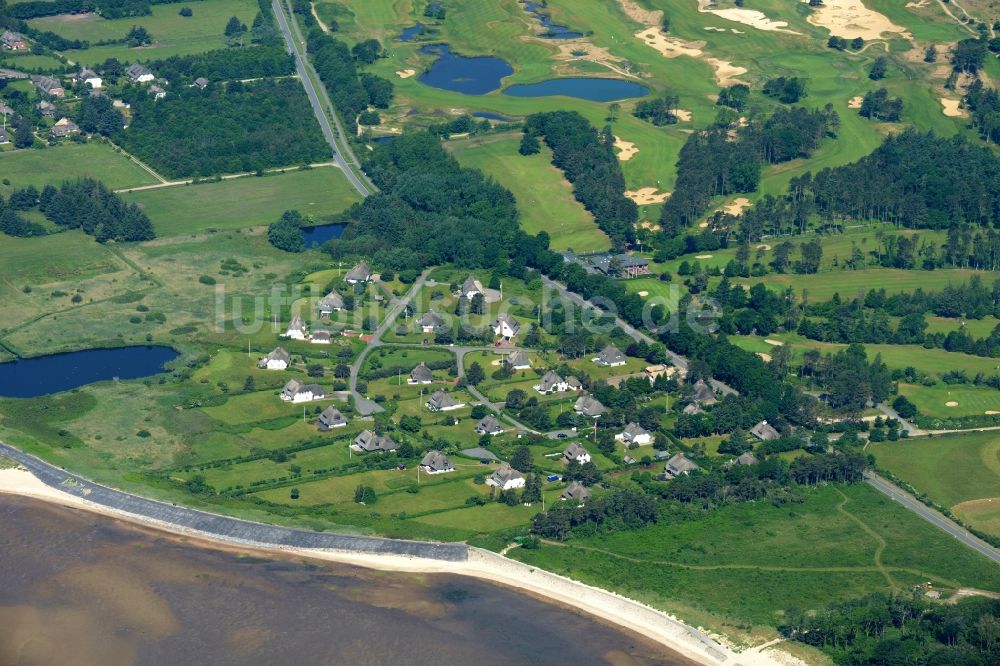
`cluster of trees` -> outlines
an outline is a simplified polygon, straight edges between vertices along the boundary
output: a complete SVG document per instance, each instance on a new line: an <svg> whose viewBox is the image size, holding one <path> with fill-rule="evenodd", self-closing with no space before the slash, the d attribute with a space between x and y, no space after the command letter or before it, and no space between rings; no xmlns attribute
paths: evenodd
<svg viewBox="0 0 1000 666"><path fill-rule="evenodd" d="M175 90L165 99L155 100L142 89L134 89L128 96L134 114L129 129L117 133L116 138L123 147L171 177L208 176L221 173L260 170L264 168L314 162L328 156L317 122L310 112L307 97L296 80L285 80L248 83L233 82L205 90L182 88Z"/></svg>
<svg viewBox="0 0 1000 666"><path fill-rule="evenodd" d="M172 57L148 63L149 68L173 84L184 84L201 77L214 81L285 76L295 73L294 57L286 52L282 46L277 44L244 49L221 49L198 54Z"/></svg>
<svg viewBox="0 0 1000 666"><path fill-rule="evenodd" d="M19 215L19 211L30 209L37 204L38 192L33 186L22 190L12 192L10 199L6 201L0 195L0 231L11 236L26 237L43 235L47 233L44 227Z"/></svg>
<svg viewBox="0 0 1000 666"><path fill-rule="evenodd" d="M951 49L951 62L954 73L963 73L976 75L982 67L988 52L988 41L982 38L978 39L969 38L960 41Z"/></svg>
<svg viewBox="0 0 1000 666"><path fill-rule="evenodd" d="M370 73L359 74L357 67L359 61L366 64L373 62L381 53L381 46L375 39L358 43L353 49L317 28L310 31L308 38L308 48L315 69L327 90L334 105L349 128L356 129L355 117L368 109L369 105L379 108L388 108L393 96L393 85L391 81Z"/></svg>
<svg viewBox="0 0 1000 666"><path fill-rule="evenodd" d="M1000 138L1000 96L994 88L985 88L979 78L970 85L964 98L965 107L970 111L973 126L977 128L982 138L990 143L997 143Z"/></svg>
<svg viewBox="0 0 1000 666"><path fill-rule="evenodd" d="M645 493L624 490L591 500L583 507L560 505L547 511L536 514L533 519L532 532L543 538L562 540L574 532L580 533L591 532L598 530L615 531L640 528L655 523L657 519L657 506L655 500Z"/></svg>
<svg viewBox="0 0 1000 666"><path fill-rule="evenodd" d="M515 201L511 193L476 170L464 169L443 148L439 139L425 132L405 134L375 150L364 164L364 169L380 191L348 210L344 217L353 222L338 242L331 244L330 250L336 258L347 254L372 257L376 264L396 271L452 262L461 267L491 267L507 260L519 234Z"/></svg>
<svg viewBox="0 0 1000 666"><path fill-rule="evenodd" d="M679 102L679 97L675 95L666 95L665 97L648 100L638 102L633 112L634 116L643 120L646 120L654 125L659 126L678 123L677 109Z"/></svg>
<svg viewBox="0 0 1000 666"><path fill-rule="evenodd" d="M303 219L301 213L296 210L286 210L279 219L268 226L267 237L270 244L279 249L290 252L302 252L305 248L305 243L301 231Z"/></svg>
<svg viewBox="0 0 1000 666"><path fill-rule="evenodd" d="M865 118L887 122L898 122L902 119L903 103L901 98L892 98L884 87L868 92L863 96L861 105L858 114Z"/></svg>
<svg viewBox="0 0 1000 666"><path fill-rule="evenodd" d="M917 595L888 595L879 593L858 599L833 604L816 613L807 613L800 610L789 610L785 612L786 623L778 628L785 637L822 649L837 663L855 666L881 666L891 664L957 664L982 665L1000 663L1000 600L981 598L965 599L956 604L935 603Z"/></svg>
<svg viewBox="0 0 1000 666"><path fill-rule="evenodd" d="M468 134L472 136L484 134L493 130L493 126L491 122L485 119L479 120L467 114L464 114L451 120L430 125L426 130L432 134L447 139L453 134Z"/></svg>
<svg viewBox="0 0 1000 666"><path fill-rule="evenodd" d="M46 186L39 195L37 203L39 210L52 222L66 228L79 228L100 242L114 241L121 242L152 240L155 236L149 217L135 204L129 204L99 181L87 178L71 181L66 181L58 189L50 185Z"/></svg>
<svg viewBox="0 0 1000 666"><path fill-rule="evenodd" d="M101 134L105 136L111 136L122 130L125 124L125 119L121 112L113 106L111 99L103 96L84 96L76 110L75 119L78 125L84 132Z"/></svg>
<svg viewBox="0 0 1000 666"><path fill-rule="evenodd" d="M634 240L634 226L638 219L637 204L624 196L626 187L619 160L613 150L614 139L609 128L599 133L585 118L575 111L558 111L530 115L525 122L524 131L526 136L541 137L553 151L553 165L563 171L568 181L574 185L574 197L593 215L598 226L619 246Z"/></svg>
<svg viewBox="0 0 1000 666"><path fill-rule="evenodd" d="M787 104L792 104L796 103L801 99L806 96L806 79L797 77L788 77L780 76L766 81L763 87L763 94L777 99L781 102Z"/></svg>
<svg viewBox="0 0 1000 666"><path fill-rule="evenodd" d="M97 11L104 19L112 19L150 15L152 11L151 6L155 4L166 4L180 0L34 0L27 2L13 4L6 10L9 16L23 20L61 14L77 14Z"/></svg>

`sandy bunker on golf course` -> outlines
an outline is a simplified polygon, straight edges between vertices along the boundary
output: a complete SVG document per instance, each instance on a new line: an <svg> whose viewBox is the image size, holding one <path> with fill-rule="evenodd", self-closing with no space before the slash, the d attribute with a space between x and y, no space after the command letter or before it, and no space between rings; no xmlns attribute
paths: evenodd
<svg viewBox="0 0 1000 666"><path fill-rule="evenodd" d="M863 96L855 96L849 100L847 106L851 109L860 109L863 103Z"/></svg>
<svg viewBox="0 0 1000 666"><path fill-rule="evenodd" d="M734 216L740 215L743 211L751 206L751 203L749 199L745 197L738 197L724 206L723 210L727 214Z"/></svg>
<svg viewBox="0 0 1000 666"><path fill-rule="evenodd" d="M953 401L947 401L944 406L951 407L957 407L959 403L957 401L951 400Z"/></svg>
<svg viewBox="0 0 1000 666"><path fill-rule="evenodd" d="M657 192L657 189L653 187L647 187L634 190L626 190L623 195L632 200L639 205L645 205L661 203L671 196L669 192Z"/></svg>
<svg viewBox="0 0 1000 666"><path fill-rule="evenodd" d="M623 162L630 160L639 150L634 143L626 141L617 136L615 136L614 148L619 149L618 159Z"/></svg>
<svg viewBox="0 0 1000 666"><path fill-rule="evenodd" d="M960 100L946 98L942 97L940 100L943 108L942 111L945 116L952 117L961 117L966 115L965 111L960 108Z"/></svg>
<svg viewBox="0 0 1000 666"><path fill-rule="evenodd" d="M828 29L832 35L848 38L860 37L867 41L880 39L884 33L898 33L908 37L909 33L903 28L894 24L884 15L868 8L859 0L825 0L825 2L817 7L812 7L807 20L810 24Z"/></svg>
<svg viewBox="0 0 1000 666"><path fill-rule="evenodd" d="M412 76L416 74L416 70L412 69L405 69L403 70L399 70L395 72L397 76L404 79Z"/></svg>
<svg viewBox="0 0 1000 666"><path fill-rule="evenodd" d="M791 34L802 34L787 28L789 24L785 21L769 19L763 12L751 9L735 8L711 9L711 0L698 0L698 6L699 12L712 14L724 19L743 24L764 31L781 32Z"/></svg>

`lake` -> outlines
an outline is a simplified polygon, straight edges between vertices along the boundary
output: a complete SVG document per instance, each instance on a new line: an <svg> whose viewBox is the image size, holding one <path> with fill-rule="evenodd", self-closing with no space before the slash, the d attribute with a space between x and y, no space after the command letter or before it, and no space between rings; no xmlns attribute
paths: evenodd
<svg viewBox="0 0 1000 666"><path fill-rule="evenodd" d="M331 224L319 225L307 227L300 227L301 234L307 248L321 246L330 240L340 238L346 225L342 223L333 223ZM374 142L380 142L376 138Z"/></svg>
<svg viewBox="0 0 1000 666"><path fill-rule="evenodd" d="M428 86L472 95L481 95L499 89L503 78L513 73L513 68L501 58L490 56L482 56L466 57L452 53L447 44L434 44L420 48L421 53L439 55L430 68L417 79Z"/></svg>
<svg viewBox="0 0 1000 666"><path fill-rule="evenodd" d="M538 83L513 85L504 90L502 94L519 97L567 96L597 102L607 102L644 96L650 92L648 88L640 84L620 79L615 79L584 77L569 77L546 80Z"/></svg>
<svg viewBox="0 0 1000 666"><path fill-rule="evenodd" d="M90 383L118 378L123 380L140 378L162 373L166 363L178 357L179 353L171 348L162 346L134 346L109 349L95 349L63 353L18 360L8 363L0 363L0 396L7 397L27 398L74 389Z"/></svg>
<svg viewBox="0 0 1000 666"><path fill-rule="evenodd" d="M688 660L637 635L503 587L459 576L387 573L293 557L261 557L234 549L207 548L193 539L170 536L97 515L16 496L0 495L0 571L0 664L159 665L194 664L232 665L281 664L476 664L480 666L530 664L692 665Z"/></svg>
<svg viewBox="0 0 1000 666"><path fill-rule="evenodd" d="M572 30L567 26L553 23L550 16L543 11L543 7L537 3L533 2L525 2L524 7L525 11L534 16L541 24L545 28L545 32L539 36L551 39L573 39L583 37L583 33Z"/></svg>

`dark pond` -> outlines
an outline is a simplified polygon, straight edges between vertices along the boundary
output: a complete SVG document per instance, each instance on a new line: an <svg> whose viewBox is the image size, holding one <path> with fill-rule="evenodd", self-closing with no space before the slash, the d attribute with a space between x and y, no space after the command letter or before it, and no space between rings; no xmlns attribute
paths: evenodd
<svg viewBox="0 0 1000 666"><path fill-rule="evenodd" d="M634 82L618 79L582 77L567 77L548 80L532 84L521 84L510 86L503 91L505 95L520 97L567 96L597 102L607 102L643 96L650 92L647 87Z"/></svg>
<svg viewBox="0 0 1000 666"><path fill-rule="evenodd" d="M340 238L346 225L341 223L326 224L308 227L302 227L300 231L307 248L321 246L330 240ZM374 142L380 143L380 139L375 139ZM390 139L392 137L383 137Z"/></svg>
<svg viewBox="0 0 1000 666"><path fill-rule="evenodd" d="M690 666L692 662L634 635L509 589L458 576L380 573L342 565L245 555L237 549L214 550L107 518L19 497L0 495L0 572L0 664L41 664L170 666L188 664L249 666L280 664L402 664L409 665L474 664L484 666L517 664L632 665Z"/></svg>
<svg viewBox="0 0 1000 666"><path fill-rule="evenodd" d="M401 33L400 39L407 42L415 40L424 33L425 27L422 23L418 22L414 25L406 28Z"/></svg>
<svg viewBox="0 0 1000 666"><path fill-rule="evenodd" d="M471 115L476 118L493 120L501 122L513 122L513 119L507 117L500 114L495 113L491 112L475 112Z"/></svg>
<svg viewBox="0 0 1000 666"><path fill-rule="evenodd" d="M539 4L534 2L524 2L524 10L533 15L541 24L545 28L545 32L540 36L545 38L556 39L575 39L583 36L583 33L571 30L568 26L553 23L550 16L542 11L543 7Z"/></svg>
<svg viewBox="0 0 1000 666"><path fill-rule="evenodd" d="M473 95L483 95L501 87L501 80L513 73L513 68L501 58L490 56L465 57L452 53L446 44L435 44L423 47L419 50L425 54L435 54L439 56L428 71L420 76L419 81L432 87Z"/></svg>
<svg viewBox="0 0 1000 666"><path fill-rule="evenodd" d="M110 380L116 377L123 380L146 377L164 372L164 364L180 356L178 352L168 347L158 346L135 346L110 349L96 349L49 355L0 364L0 396L26 398L69 390L94 382Z"/></svg>

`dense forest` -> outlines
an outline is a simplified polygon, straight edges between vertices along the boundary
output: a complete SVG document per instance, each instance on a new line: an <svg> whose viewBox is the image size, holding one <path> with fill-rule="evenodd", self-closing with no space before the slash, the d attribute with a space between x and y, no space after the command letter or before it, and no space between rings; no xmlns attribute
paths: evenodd
<svg viewBox="0 0 1000 666"><path fill-rule="evenodd" d="M315 162L330 156L304 91L298 81L290 79L249 83L232 82L204 90L184 87L172 90L165 99L156 100L143 89L133 88L128 98L132 106L133 118L129 127L116 135L117 141L126 149L170 177L207 176Z"/></svg>
<svg viewBox="0 0 1000 666"><path fill-rule="evenodd" d="M1000 663L1000 600L980 598L965 599L956 604L945 604L914 595L876 595L834 604L816 613L806 613L800 610L788 610L784 615L786 623L778 629L787 637L823 649L836 663L853 666L879 666L899 664L928 664L982 666Z"/></svg>
<svg viewBox="0 0 1000 666"><path fill-rule="evenodd" d="M113 19L148 15L152 13L151 6L155 4L168 4L182 0L32 0L25 2L21 2L11 5L7 12L11 17L25 20L33 18L63 14L77 14L96 11L104 18Z"/></svg>
<svg viewBox="0 0 1000 666"><path fill-rule="evenodd" d="M525 120L524 131L526 136L541 137L553 151L553 165L563 171L568 181L573 184L575 197L594 217L597 224L611 239L617 247L634 239L634 227L638 217L637 205L623 195L626 187L619 160L613 150L614 139L609 130L600 133L578 112L559 111L531 115Z"/></svg>
<svg viewBox="0 0 1000 666"><path fill-rule="evenodd" d="M159 76L168 80L171 84L188 83L199 77L203 77L211 81L275 77L295 74L294 57L286 52L280 44L247 48L227 48L186 56L173 56L166 59L149 62L147 66Z"/></svg>

